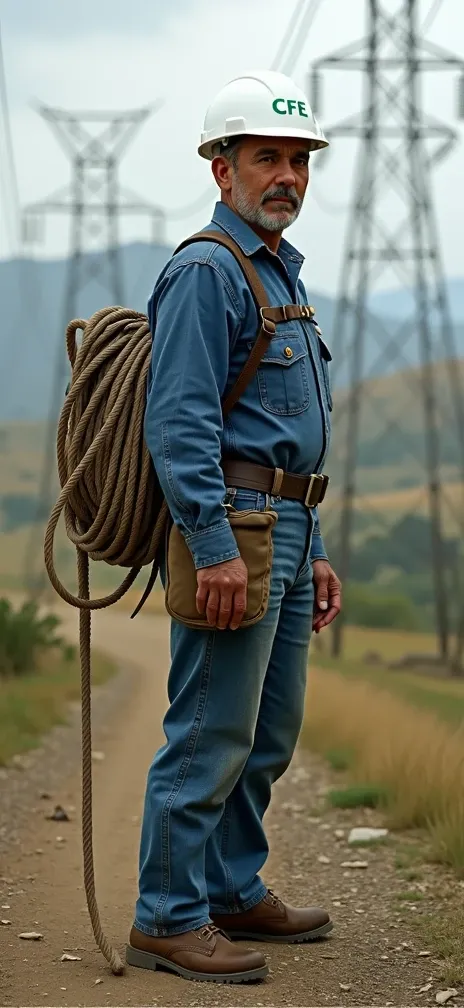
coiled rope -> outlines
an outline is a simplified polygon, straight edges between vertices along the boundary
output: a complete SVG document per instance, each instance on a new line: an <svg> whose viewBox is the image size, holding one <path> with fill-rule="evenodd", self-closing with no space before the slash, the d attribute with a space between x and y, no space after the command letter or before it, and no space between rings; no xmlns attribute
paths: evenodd
<svg viewBox="0 0 464 1008"><path fill-rule="evenodd" d="M81 672L82 716L82 828L85 893L95 941L116 975L124 971L123 961L103 933L95 892L92 813L91 653L91 610L106 608L121 599L133 583L143 566L152 563L152 573L137 612L152 588L158 571L156 557L169 515L143 437L146 385L152 342L147 316L119 306L99 310L87 321L79 319L69 323L66 332L67 351L72 368L72 381L59 417L57 437L57 458L61 492L48 521L44 545L45 565L52 585L63 600L79 609L79 641ZM59 519L63 511L68 538L75 544L77 553L78 595L71 594L58 578L54 564L54 538ZM89 558L130 569L120 586L105 598L90 599ZM80 330L84 334L78 347L76 337Z"/></svg>

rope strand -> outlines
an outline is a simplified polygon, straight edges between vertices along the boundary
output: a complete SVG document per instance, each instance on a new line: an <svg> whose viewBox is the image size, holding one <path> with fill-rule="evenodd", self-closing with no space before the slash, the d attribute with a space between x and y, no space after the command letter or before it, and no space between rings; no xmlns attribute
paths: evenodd
<svg viewBox="0 0 464 1008"><path fill-rule="evenodd" d="M67 352L72 368L72 382L61 411L57 434L57 458L61 492L49 518L44 541L45 565L52 585L63 600L79 609L79 636L82 706L82 827L85 893L95 941L117 976L125 970L122 959L103 933L95 892L92 811L91 650L91 611L108 607L122 598L144 565L153 564L148 589L153 586L158 568L156 558L169 514L143 438L143 424L146 396L146 381L151 352L151 337L147 316L122 307L110 307L97 312L87 321L80 319L70 322L66 331ZM54 563L54 538L59 519L63 513L68 537L77 548L78 595L71 594L58 578ZM120 586L106 597L91 600L89 586L89 558L130 569ZM84 335L78 347L76 337L81 329ZM138 609L146 598L146 590Z"/></svg>

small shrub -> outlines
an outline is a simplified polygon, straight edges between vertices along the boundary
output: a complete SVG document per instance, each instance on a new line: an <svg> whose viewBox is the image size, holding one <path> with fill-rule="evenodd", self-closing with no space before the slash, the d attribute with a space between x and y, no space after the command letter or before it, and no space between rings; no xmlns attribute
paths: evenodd
<svg viewBox="0 0 464 1008"><path fill-rule="evenodd" d="M39 615L38 606L32 601L24 603L20 609L15 611L8 599L0 599L0 678L16 677L34 670L39 656L47 651L60 648L65 656L70 653L68 646L55 632L60 622L54 614Z"/></svg>
<svg viewBox="0 0 464 1008"><path fill-rule="evenodd" d="M396 898L401 902L418 902L424 899L424 895L416 890L402 892L397 894Z"/></svg>
<svg viewBox="0 0 464 1008"><path fill-rule="evenodd" d="M335 807L346 809L361 807L372 808L377 808L385 802L386 798L385 792L377 786L368 784L364 785L357 784L342 790L332 790L329 794L329 801Z"/></svg>
<svg viewBox="0 0 464 1008"><path fill-rule="evenodd" d="M348 750L335 748L329 750L325 753L325 757L332 769L336 771L344 771L348 769L352 760L352 755Z"/></svg>

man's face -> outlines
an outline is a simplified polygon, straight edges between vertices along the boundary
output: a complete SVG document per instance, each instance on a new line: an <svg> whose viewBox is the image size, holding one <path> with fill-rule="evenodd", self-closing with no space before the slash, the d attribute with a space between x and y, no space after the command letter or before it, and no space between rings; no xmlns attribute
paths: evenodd
<svg viewBox="0 0 464 1008"><path fill-rule="evenodd" d="M309 142L276 138L245 137L240 143L236 158L236 166L229 164L228 185L228 202L246 221L271 232L280 232L295 221L301 209L309 179Z"/></svg>

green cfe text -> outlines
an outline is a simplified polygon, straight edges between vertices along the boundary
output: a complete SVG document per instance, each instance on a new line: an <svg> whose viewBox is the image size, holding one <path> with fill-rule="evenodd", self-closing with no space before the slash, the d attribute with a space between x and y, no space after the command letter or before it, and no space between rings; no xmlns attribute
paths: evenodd
<svg viewBox="0 0 464 1008"><path fill-rule="evenodd" d="M272 107L275 112L282 115L291 115L298 110L298 115L309 118L306 109L306 105L304 101L296 101L292 99L276 98L273 102Z"/></svg>

